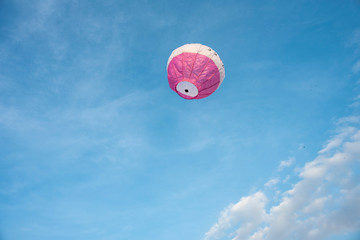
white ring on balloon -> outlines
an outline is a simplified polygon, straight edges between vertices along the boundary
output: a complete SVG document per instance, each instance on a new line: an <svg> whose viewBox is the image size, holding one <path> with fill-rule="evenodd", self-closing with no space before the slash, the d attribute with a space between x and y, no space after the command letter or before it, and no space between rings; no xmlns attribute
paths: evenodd
<svg viewBox="0 0 360 240"><path fill-rule="evenodd" d="M176 90L182 94L191 97L196 97L198 94L198 90L196 86L190 82L186 81L182 81L178 83L176 87Z"/></svg>

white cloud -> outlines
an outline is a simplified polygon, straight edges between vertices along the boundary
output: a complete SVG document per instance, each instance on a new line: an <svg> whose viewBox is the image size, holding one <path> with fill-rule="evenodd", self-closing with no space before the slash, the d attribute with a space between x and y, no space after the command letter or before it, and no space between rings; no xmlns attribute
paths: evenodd
<svg viewBox="0 0 360 240"><path fill-rule="evenodd" d="M338 125L346 123L359 123L360 121L360 116L348 116L350 117L346 117L339 119L337 123Z"/></svg>
<svg viewBox="0 0 360 240"><path fill-rule="evenodd" d="M265 212L264 207L267 200L263 192L258 192L249 196L241 198L240 201L235 204L231 204L221 213L218 221L205 235L205 239L220 239L223 235L226 230L242 223L242 226L236 230L236 235L234 239L242 239L242 237L246 236L254 230L257 226L260 223L264 220L265 216Z"/></svg>
<svg viewBox="0 0 360 240"><path fill-rule="evenodd" d="M318 240L336 234L342 234L360 229L360 205L359 207L360 197L359 173L355 171L360 165L360 129L353 127L345 127L333 137L314 160L306 163L299 173L300 180L294 184L292 188L282 192L282 199L271 206L266 206L267 199L274 198L270 194L266 195L261 191L249 196L241 198L238 203L231 205L223 211L218 221L205 235L204 239L208 240L215 239L222 239L243 240L247 239L256 240L278 240L297 239ZM270 186L277 183L276 179L271 179L264 186ZM295 160L283 161L280 166L287 166Z"/></svg>
<svg viewBox="0 0 360 240"><path fill-rule="evenodd" d="M283 180L282 182L285 183L289 181L290 177L290 175L287 175Z"/></svg>
<svg viewBox="0 0 360 240"><path fill-rule="evenodd" d="M275 178L273 178L271 179L263 185L266 187L271 187L275 185L279 182L279 179Z"/></svg>
<svg viewBox="0 0 360 240"><path fill-rule="evenodd" d="M341 145L344 139L345 138L352 134L356 129L352 127L347 127L349 128L342 129L341 133L337 135L329 141L328 142L326 146L321 150L318 152L322 154L328 152L334 148L335 148ZM356 119L353 117L347 117L349 118L344 118L341 120L339 121L346 122L354 121Z"/></svg>
<svg viewBox="0 0 360 240"><path fill-rule="evenodd" d="M331 196L323 196L325 197L320 197L316 199L314 199L314 201L304 208L303 211L306 214L310 214L315 212L320 213L324 207L326 203L330 198L331 200Z"/></svg>
<svg viewBox="0 0 360 240"><path fill-rule="evenodd" d="M287 160L281 161L281 162L278 169L279 169L279 171L283 170L284 168L289 167L295 163L296 161L297 160L293 157L292 157Z"/></svg>

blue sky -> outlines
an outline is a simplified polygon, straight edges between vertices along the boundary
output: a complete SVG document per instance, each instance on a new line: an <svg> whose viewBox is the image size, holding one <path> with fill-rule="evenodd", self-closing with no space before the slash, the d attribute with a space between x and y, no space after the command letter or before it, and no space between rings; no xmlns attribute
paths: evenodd
<svg viewBox="0 0 360 240"><path fill-rule="evenodd" d="M278 0L270 1L139 1L44 1L2 0L0 4L0 240L85 239L89 240L152 239L230 240L295 239L357 240L360 234L360 110L360 1L343 1ZM172 50L186 43L203 43L217 51L225 65L226 77L220 88L207 99L189 101L181 98L168 87L166 65Z"/></svg>

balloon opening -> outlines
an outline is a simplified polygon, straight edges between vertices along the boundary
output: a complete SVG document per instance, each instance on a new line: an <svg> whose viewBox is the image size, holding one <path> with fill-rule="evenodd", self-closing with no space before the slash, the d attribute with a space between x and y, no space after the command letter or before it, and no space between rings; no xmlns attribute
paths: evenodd
<svg viewBox="0 0 360 240"><path fill-rule="evenodd" d="M193 83L187 80L186 80L179 82L176 86L176 92L182 97L186 99L193 99L197 97L199 91L198 90L197 86Z"/></svg>

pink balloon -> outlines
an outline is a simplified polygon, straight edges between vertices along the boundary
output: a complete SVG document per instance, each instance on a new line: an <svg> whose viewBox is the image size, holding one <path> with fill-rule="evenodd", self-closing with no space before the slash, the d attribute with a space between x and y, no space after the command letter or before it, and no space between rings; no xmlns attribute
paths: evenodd
<svg viewBox="0 0 360 240"><path fill-rule="evenodd" d="M207 46L200 44L186 44L174 50L169 58L167 66L168 77L168 81L171 89L179 94L182 98L189 99L199 99L204 98L212 94L221 84L225 76L224 66L220 58L216 52Z"/></svg>

